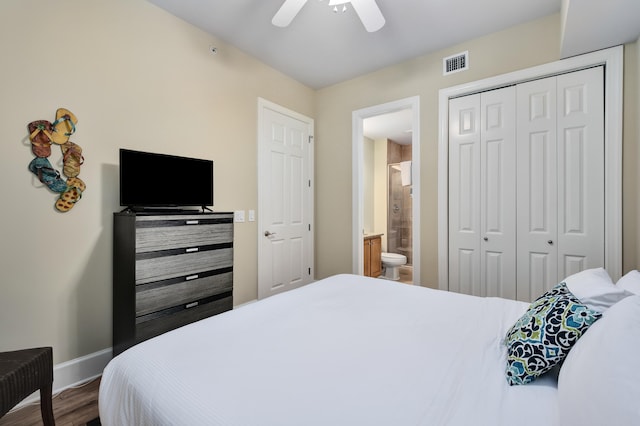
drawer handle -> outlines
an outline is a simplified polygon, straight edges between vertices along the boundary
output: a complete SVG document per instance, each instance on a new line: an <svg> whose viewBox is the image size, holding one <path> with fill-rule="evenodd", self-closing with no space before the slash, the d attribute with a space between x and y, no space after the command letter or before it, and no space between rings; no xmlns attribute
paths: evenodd
<svg viewBox="0 0 640 426"><path fill-rule="evenodd" d="M198 274L194 274L194 275L187 276L186 279L187 281L196 279L200 276Z"/></svg>
<svg viewBox="0 0 640 426"><path fill-rule="evenodd" d="M189 303L185 305L186 310L187 309L198 306L199 302L197 301L195 302Z"/></svg>
<svg viewBox="0 0 640 426"><path fill-rule="evenodd" d="M186 225L195 225L199 224L199 220L187 220L186 223Z"/></svg>
<svg viewBox="0 0 640 426"><path fill-rule="evenodd" d="M197 248L188 248L184 251L187 253L198 252L199 250L199 248L195 247Z"/></svg>

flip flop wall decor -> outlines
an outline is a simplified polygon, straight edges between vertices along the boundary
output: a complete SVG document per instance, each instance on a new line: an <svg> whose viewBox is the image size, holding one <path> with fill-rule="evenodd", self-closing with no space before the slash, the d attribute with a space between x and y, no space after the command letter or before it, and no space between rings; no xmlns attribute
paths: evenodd
<svg viewBox="0 0 640 426"><path fill-rule="evenodd" d="M82 197L82 193L86 190L86 185L78 176L80 172L80 166L85 162L82 153L82 148L77 144L69 140L76 130L77 118L72 112L64 108L59 108L56 112L56 120L52 123L45 120L36 120L27 125L32 152L36 157L30 162L28 169L51 191L60 194L54 206L59 212L68 212ZM53 143L59 145L61 150L63 167L63 174L68 178L65 182L58 170L54 169L47 158L51 155L51 147Z"/></svg>

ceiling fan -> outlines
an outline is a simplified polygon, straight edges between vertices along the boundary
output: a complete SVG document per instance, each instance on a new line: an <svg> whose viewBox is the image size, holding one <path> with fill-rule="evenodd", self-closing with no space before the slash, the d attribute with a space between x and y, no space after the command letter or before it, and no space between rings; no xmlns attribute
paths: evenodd
<svg viewBox="0 0 640 426"><path fill-rule="evenodd" d="M334 6L334 10L339 5L349 3L351 4L368 32L375 32L384 26L385 20L375 0L329 0L329 6ZM273 25L280 27L287 27L298 13L307 2L307 0L285 0L281 7L275 15L272 20Z"/></svg>

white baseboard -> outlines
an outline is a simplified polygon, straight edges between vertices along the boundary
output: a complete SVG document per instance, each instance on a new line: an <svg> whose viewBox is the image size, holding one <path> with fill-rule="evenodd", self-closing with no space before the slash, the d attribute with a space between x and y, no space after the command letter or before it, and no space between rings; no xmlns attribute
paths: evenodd
<svg viewBox="0 0 640 426"><path fill-rule="evenodd" d="M102 375L103 370L112 358L112 348L109 348L55 365L53 369L54 380L53 385L53 395L69 388L75 387ZM12 411L33 403L39 403L40 397L39 391L36 391L16 406Z"/></svg>
<svg viewBox="0 0 640 426"><path fill-rule="evenodd" d="M258 301L258 299L255 299L248 301L238 305L234 306L233 309L236 309L250 304L254 303Z"/></svg>

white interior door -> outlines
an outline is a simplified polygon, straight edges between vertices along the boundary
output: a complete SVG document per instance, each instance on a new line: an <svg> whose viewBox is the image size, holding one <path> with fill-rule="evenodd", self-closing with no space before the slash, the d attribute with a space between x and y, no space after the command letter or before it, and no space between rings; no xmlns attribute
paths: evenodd
<svg viewBox="0 0 640 426"><path fill-rule="evenodd" d="M481 291L480 250L480 189L480 94L453 99L449 103L449 265L449 289L459 293L480 295Z"/></svg>
<svg viewBox="0 0 640 426"><path fill-rule="evenodd" d="M604 93L603 67L597 67L518 85L518 281L518 300L530 301L555 285L559 280L582 270L605 265L605 200Z"/></svg>
<svg viewBox="0 0 640 426"><path fill-rule="evenodd" d="M558 227L558 280L585 269L604 266L605 240L605 193L604 186L605 182L604 169L605 160L604 139L604 83L603 66L563 75L557 77L558 99Z"/></svg>
<svg viewBox="0 0 640 426"><path fill-rule="evenodd" d="M516 94L514 86L481 93L481 118L480 151L481 165L480 169L481 199L481 296L494 296L512 299L516 298L516 164L516 147L515 98Z"/></svg>
<svg viewBox="0 0 640 426"><path fill-rule="evenodd" d="M517 85L518 145L518 179L517 248L518 252L517 269L517 299L523 301L531 301L552 287L557 283L558 270L557 261L558 254L557 231L558 204L556 139L557 135L556 78L552 77Z"/></svg>
<svg viewBox="0 0 640 426"><path fill-rule="evenodd" d="M313 279L313 228L312 224L313 210L313 191L312 187L313 163L313 120L260 99L259 106L258 164L259 192L258 236L259 240L258 267L258 298L260 299L310 283Z"/></svg>
<svg viewBox="0 0 640 426"><path fill-rule="evenodd" d="M516 277L515 260L516 239L515 204L515 160L516 156L515 135L515 88L509 87L499 90L457 98L450 101L449 188L449 250L449 266L450 290L480 296L497 296L514 299L516 292L515 283Z"/></svg>

